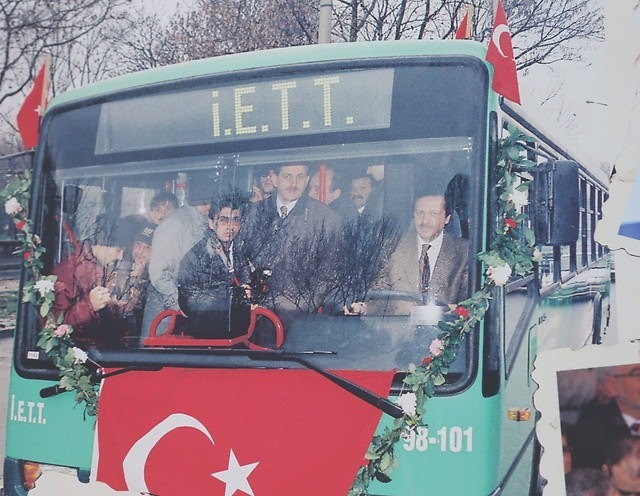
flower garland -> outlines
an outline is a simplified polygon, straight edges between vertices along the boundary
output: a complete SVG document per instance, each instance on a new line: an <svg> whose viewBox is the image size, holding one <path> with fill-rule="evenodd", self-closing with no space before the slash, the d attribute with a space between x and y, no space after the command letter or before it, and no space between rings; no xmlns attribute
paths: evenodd
<svg viewBox="0 0 640 496"><path fill-rule="evenodd" d="M22 302L31 303L38 309L43 322L37 344L52 360L59 372L59 388L68 391L76 391L75 399L77 403L84 403L85 415L95 416L97 412L98 396L94 379L95 373L99 368L98 364L90 360L85 351L75 346L71 337L73 329L70 325L62 324L62 315L56 319L52 311L55 298L55 283L58 277L51 275L42 275L43 263L41 259L45 251L38 235L32 232L31 222L28 218L27 207L30 197L31 173L28 169L20 176L13 178L0 193L0 201L4 204L5 212L12 217L21 246L17 249L22 255L24 267L28 273L23 287Z"/></svg>
<svg viewBox="0 0 640 496"><path fill-rule="evenodd" d="M534 262L539 261L542 253L536 248L533 231L528 227L528 216L522 211L527 202L530 176L525 170L536 165L523 157L525 149L521 142L531 141L516 129L509 127L509 135L500 141L496 174L498 199L497 217L499 221L489 249L476 256L486 266L484 286L469 298L459 303L450 313L450 318L439 322L440 336L430 344L430 355L419 365L412 365L403 381L409 390L398 397L397 401L406 414L374 438L365 456L366 464L359 470L348 496L364 496L372 479L387 483L396 463L394 447L405 433L423 425L426 399L434 396L436 386L444 384L446 373L466 335L482 320L489 307L492 287L504 285L512 275L524 276L532 271ZM29 273L23 288L23 302L30 302L37 308L44 323L37 345L52 359L60 374L59 387L64 390L76 392L76 403L84 403L86 415L96 416L98 396L95 378L100 366L89 359L86 352L74 346L72 337L73 327L62 323L62 316L55 319L52 312L56 276L42 275L43 265L41 260L44 250L37 235L32 233L25 206L28 204L31 175L27 170L22 177L14 178L0 193L0 199L4 204L6 213L12 217L22 244L19 250L23 258L23 264Z"/></svg>
<svg viewBox="0 0 640 496"><path fill-rule="evenodd" d="M509 126L509 135L499 141L498 158L495 174L497 178L496 191L498 196L497 215L498 223L489 250L480 253L476 257L486 266L484 286L466 300L462 301L449 312L450 317L437 323L441 333L429 346L430 355L418 366L412 365L403 381L408 390L400 395L397 400L404 412L403 417L396 419L391 427L386 427L381 434L374 436L365 456L365 464L359 471L347 496L359 496L368 494L368 486L374 479L383 482L390 482L393 469L396 465L394 446L407 433L423 425L426 400L434 396L436 387L445 383L445 376L467 334L482 320L489 307L492 288L505 285L512 275L524 276L532 271L534 262L541 260L541 253L535 246L535 236L528 224L528 216L522 210L527 204L529 182L533 177L525 171L536 165L524 156L525 147L521 143L532 141L515 128Z"/></svg>

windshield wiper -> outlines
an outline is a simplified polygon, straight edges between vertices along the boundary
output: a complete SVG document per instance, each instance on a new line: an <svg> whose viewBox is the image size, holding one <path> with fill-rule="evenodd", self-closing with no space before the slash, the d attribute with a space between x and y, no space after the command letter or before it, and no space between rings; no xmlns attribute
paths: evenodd
<svg viewBox="0 0 640 496"><path fill-rule="evenodd" d="M301 357L299 353L294 354L275 351L253 351L248 353L248 357L253 360L261 360L284 361L295 362L307 368L316 372L352 394L394 418L400 418L405 414L401 407L387 399L361 386L319 367L305 359Z"/></svg>
<svg viewBox="0 0 640 496"><path fill-rule="evenodd" d="M106 373L95 372L91 377L91 384L99 384L101 380L110 377L133 371L158 371L162 369L163 365L151 365L147 366L129 366ZM58 384L53 386L42 388L39 393L41 398L47 398L71 391L63 388Z"/></svg>
<svg viewBox="0 0 640 496"><path fill-rule="evenodd" d="M316 372L357 397L394 418L400 418L405 414L401 407L387 399L359 385L321 368L305 359L301 355L320 355L335 354L335 351L304 351L292 352L270 351L257 351L238 349L224 349L214 350L208 349L206 353L217 355L231 355L246 356L252 360L285 361L297 363L308 369ZM97 384L103 379L131 371L160 371L164 365L135 365L115 370L105 374L96 373L92 378L92 382ZM40 397L45 398L70 391L57 385L40 389Z"/></svg>

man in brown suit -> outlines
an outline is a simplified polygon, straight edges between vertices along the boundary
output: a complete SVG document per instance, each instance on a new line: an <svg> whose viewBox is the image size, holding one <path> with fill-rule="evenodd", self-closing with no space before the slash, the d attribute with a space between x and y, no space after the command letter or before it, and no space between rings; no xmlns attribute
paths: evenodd
<svg viewBox="0 0 640 496"><path fill-rule="evenodd" d="M422 303L433 303L452 305L468 298L468 278L469 246L467 240L443 233L445 225L451 221L451 210L446 201L444 195L438 194L416 197L413 212L413 224L410 230L402 236L387 265L381 288L396 291L422 294ZM421 303L399 300L387 301L386 312L397 314L407 314L411 312L411 307Z"/></svg>

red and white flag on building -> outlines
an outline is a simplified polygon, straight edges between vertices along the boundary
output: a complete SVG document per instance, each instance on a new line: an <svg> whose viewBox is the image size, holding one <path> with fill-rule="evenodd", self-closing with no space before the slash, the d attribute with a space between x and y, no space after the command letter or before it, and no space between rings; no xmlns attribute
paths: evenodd
<svg viewBox="0 0 640 496"><path fill-rule="evenodd" d="M472 29L472 21L473 5L469 5L467 11L464 16L455 34L455 39L466 39L470 38Z"/></svg>
<svg viewBox="0 0 640 496"><path fill-rule="evenodd" d="M46 107L47 103L49 80L49 72L50 56L48 56L36 76L33 87L27 96L17 114L17 126L25 149L30 149L36 147L38 142L40 121Z"/></svg>
<svg viewBox="0 0 640 496"><path fill-rule="evenodd" d="M365 463L364 458L381 416L380 411L313 371L293 369L286 370L178 369L165 368L157 372L133 372L107 378L102 385L97 422L97 464L96 479L106 483L116 490L130 490L166 496L272 496L276 495L343 496L348 492L359 469ZM338 373L344 378L384 397L389 393L393 372L348 371Z"/></svg>
<svg viewBox="0 0 640 496"><path fill-rule="evenodd" d="M498 0L498 4L494 18L494 25L485 59L492 64L494 68L494 73L492 87L497 93L514 102L520 104L520 97L518 80L512 41L502 0Z"/></svg>

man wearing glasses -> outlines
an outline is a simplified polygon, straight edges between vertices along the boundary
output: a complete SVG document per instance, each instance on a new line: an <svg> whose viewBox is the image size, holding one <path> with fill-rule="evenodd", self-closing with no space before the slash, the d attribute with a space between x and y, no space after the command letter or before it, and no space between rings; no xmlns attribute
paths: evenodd
<svg viewBox="0 0 640 496"><path fill-rule="evenodd" d="M250 312L248 286L251 271L249 262L237 248L234 241L240 230L245 212L248 205L248 197L236 190L231 190L217 195L212 200L208 214L208 231L205 237L186 253L180 264L178 274L178 295L180 308L187 317L182 323L182 332L197 337L231 337L229 333L242 334L247 330Z"/></svg>
<svg viewBox="0 0 640 496"><path fill-rule="evenodd" d="M607 451L616 441L622 438L640 436L640 364L630 364L602 368L596 370L600 377L599 385L604 401L595 401L583 411L573 430L573 464L574 468L585 467L603 468Z"/></svg>

